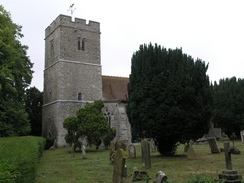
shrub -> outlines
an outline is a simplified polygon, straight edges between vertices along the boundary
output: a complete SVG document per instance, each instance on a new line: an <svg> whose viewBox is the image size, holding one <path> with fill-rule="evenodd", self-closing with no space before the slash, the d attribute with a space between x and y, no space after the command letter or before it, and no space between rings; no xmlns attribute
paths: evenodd
<svg viewBox="0 0 244 183"><path fill-rule="evenodd" d="M0 138L0 183L27 183L34 182L35 176L36 168L45 146L45 139L41 137L36 137L27 136L23 137L6 137Z"/></svg>

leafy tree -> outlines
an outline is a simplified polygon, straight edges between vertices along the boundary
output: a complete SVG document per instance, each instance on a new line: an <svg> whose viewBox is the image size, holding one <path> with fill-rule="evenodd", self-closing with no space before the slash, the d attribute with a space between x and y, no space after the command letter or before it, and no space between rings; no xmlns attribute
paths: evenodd
<svg viewBox="0 0 244 183"><path fill-rule="evenodd" d="M26 54L27 50L27 46L22 45L19 40L19 39L23 37L21 33L21 26L14 24L11 19L10 14L0 4L0 136L8 136L25 135L29 133L30 129L30 124L28 120L28 116L25 111L24 101L26 96L25 91L31 82L32 76L33 71L31 69L33 64L30 61Z"/></svg>
<svg viewBox="0 0 244 183"><path fill-rule="evenodd" d="M232 78L221 79L218 85L215 81L213 88L214 98L214 107L213 122L219 127L230 137L233 132L237 135L239 136L240 131L244 129L244 79L238 79L237 81L236 77L232 77Z"/></svg>
<svg viewBox="0 0 244 183"><path fill-rule="evenodd" d="M36 87L32 87L28 89L27 88L26 95L27 95L25 103L26 111L28 113L31 126L31 130L30 135L37 136L41 136L42 132L42 114L43 96L43 92L40 92Z"/></svg>
<svg viewBox="0 0 244 183"><path fill-rule="evenodd" d="M115 132L110 128L108 123L101 110L104 106L103 102L100 100L98 100L93 103L87 103L84 107L77 111L77 117L72 117L66 118L63 124L64 128L65 128L69 131L65 137L66 142L70 144L75 143L76 147L80 146L79 139L79 138L83 139L86 138L90 145L91 144L96 144L98 148L101 142L101 139L107 139L108 137L112 138L111 133Z"/></svg>
<svg viewBox="0 0 244 183"><path fill-rule="evenodd" d="M129 94L127 109L128 116L132 127L132 132L133 140L139 140L143 138L154 138L159 151L163 155L174 155L178 143L185 143L191 140L195 140L203 136L204 133L208 132L211 115L211 109L212 97L209 83L209 79L206 73L208 66L198 58L195 62L192 57L182 53L182 49L174 49L176 50L162 48L161 46L149 44L150 45L141 45L139 50L134 53L132 57L132 62L130 80L128 87L128 96Z"/></svg>

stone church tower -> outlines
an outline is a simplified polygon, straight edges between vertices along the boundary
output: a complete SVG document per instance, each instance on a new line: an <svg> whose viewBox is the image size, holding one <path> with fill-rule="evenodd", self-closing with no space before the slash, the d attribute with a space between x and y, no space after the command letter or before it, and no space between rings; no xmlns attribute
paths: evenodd
<svg viewBox="0 0 244 183"><path fill-rule="evenodd" d="M87 25L85 20L76 18L73 22L70 16L60 15L45 29L45 58L44 81L44 94L43 117L43 137L53 137L57 138L57 146L61 147L66 144L64 138L66 131L63 127L63 122L67 117L76 115L76 111L84 106L86 102L90 102L102 99L102 80L101 69L100 46L100 23L91 21Z"/></svg>

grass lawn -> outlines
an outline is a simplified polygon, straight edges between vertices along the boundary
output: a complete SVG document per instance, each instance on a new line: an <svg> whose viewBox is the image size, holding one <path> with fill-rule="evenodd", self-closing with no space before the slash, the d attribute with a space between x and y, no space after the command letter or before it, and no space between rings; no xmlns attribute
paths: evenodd
<svg viewBox="0 0 244 183"><path fill-rule="evenodd" d="M101 148L96 152L95 147L87 148L87 159L82 159L82 153L77 151L75 157L71 157L69 153L71 148L58 149L51 151L45 151L41 159L37 170L36 183L111 183L113 174L113 166L109 164L109 151ZM193 147L196 153L196 160L188 160L184 151L184 146L182 145L178 147L176 155L173 157L166 157L160 156L158 152L151 152L151 160L152 168L147 169L149 176L154 179L157 172L161 170L168 176L168 182L184 183L191 175L202 174L212 178L217 179L219 174L225 169L225 160L224 153L214 154L212 155L208 144L196 145L194 143ZM139 170L145 170L142 166L140 146L138 144L136 153L138 158L134 159L126 158L126 163L128 171L125 183L129 183L134 166ZM244 175L244 144L237 140L236 145L242 153L238 155L232 155L232 159L233 169L237 170L239 174ZM223 147L223 141L218 141L219 147Z"/></svg>

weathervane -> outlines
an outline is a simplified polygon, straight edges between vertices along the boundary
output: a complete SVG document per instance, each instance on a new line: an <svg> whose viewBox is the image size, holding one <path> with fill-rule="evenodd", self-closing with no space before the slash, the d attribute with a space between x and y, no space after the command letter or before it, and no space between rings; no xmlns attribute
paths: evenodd
<svg viewBox="0 0 244 183"><path fill-rule="evenodd" d="M68 10L69 11L71 12L72 21L74 21L74 17L73 13L75 12L76 8L74 8L74 4L75 3L71 4Z"/></svg>

